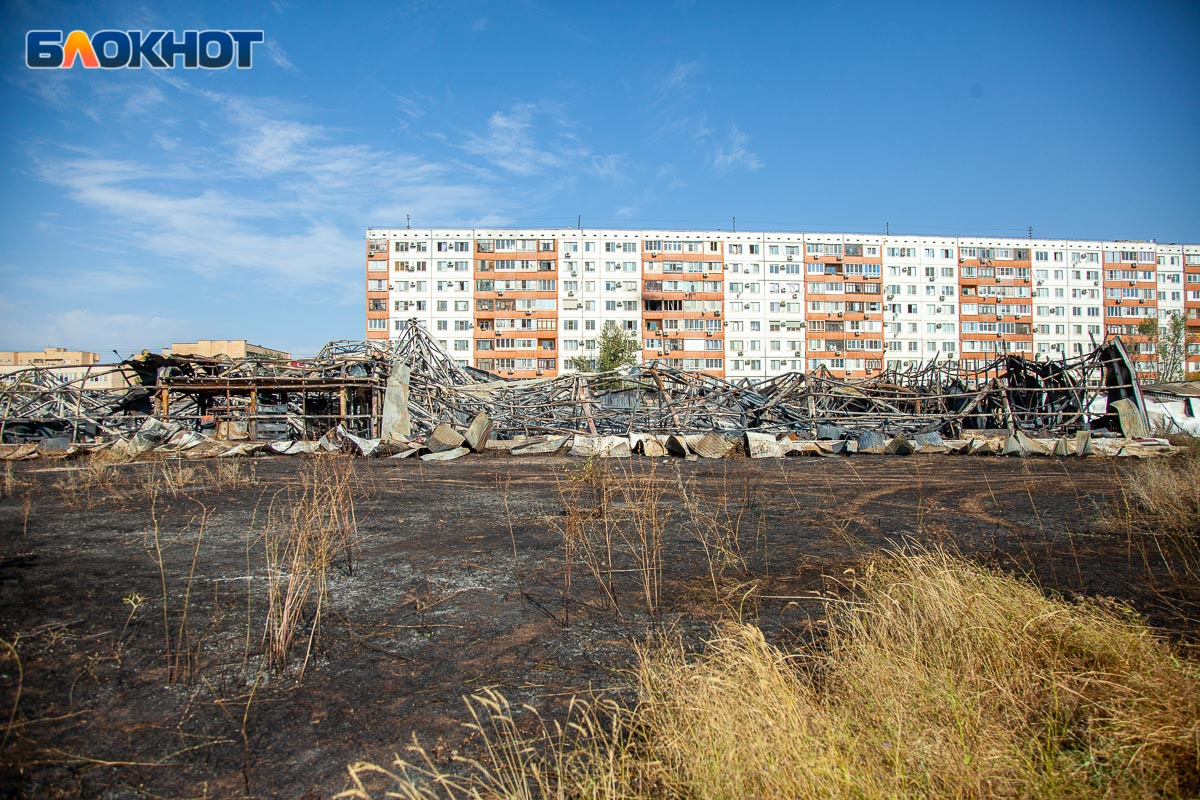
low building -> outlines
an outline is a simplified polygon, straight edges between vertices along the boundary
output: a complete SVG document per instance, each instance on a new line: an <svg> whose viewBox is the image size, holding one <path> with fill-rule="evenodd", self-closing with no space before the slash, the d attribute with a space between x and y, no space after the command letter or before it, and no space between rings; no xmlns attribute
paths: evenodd
<svg viewBox="0 0 1200 800"><path fill-rule="evenodd" d="M101 362L98 354L85 351L77 351L56 347L47 347L39 351L0 351L0 367L54 367L96 364Z"/></svg>
<svg viewBox="0 0 1200 800"><path fill-rule="evenodd" d="M174 343L163 351L163 355L212 357L223 356L236 360L252 356L262 356L270 358L290 359L290 353L250 343L244 339L239 340L201 340L185 343Z"/></svg>
<svg viewBox="0 0 1200 800"><path fill-rule="evenodd" d="M137 382L132 371L102 364L98 354L86 351L78 351L55 347L47 347L39 351L0 351L0 382L4 381L8 375L36 368L43 370L59 383L70 383L81 381L85 389L106 389L123 388Z"/></svg>

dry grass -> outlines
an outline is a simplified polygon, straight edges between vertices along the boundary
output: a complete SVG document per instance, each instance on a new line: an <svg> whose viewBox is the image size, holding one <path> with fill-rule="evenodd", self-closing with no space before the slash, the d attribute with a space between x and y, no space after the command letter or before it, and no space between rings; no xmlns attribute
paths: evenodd
<svg viewBox="0 0 1200 800"><path fill-rule="evenodd" d="M7 499L15 497L21 490L28 489L32 484L30 481L20 478L15 474L14 465L10 462L4 462L3 471L0 475L0 499Z"/></svg>
<svg viewBox="0 0 1200 800"><path fill-rule="evenodd" d="M681 474L676 475L679 496L686 514L688 528L704 550L715 601L728 605L728 598L722 588L728 573L733 572L741 579L748 575L748 560L743 548L743 541L752 528L755 542L765 546L765 515L757 499L758 487L749 475L731 480L728 464L722 463L720 476L701 480L693 478L685 483Z"/></svg>
<svg viewBox="0 0 1200 800"><path fill-rule="evenodd" d="M1193 445L1182 454L1169 458L1156 458L1136 463L1120 472L1120 492L1114 504L1103 511L1099 521L1102 526L1125 532L1132 546L1141 552L1144 560L1159 560L1178 579L1194 586L1200 579L1200 445Z"/></svg>
<svg viewBox="0 0 1200 800"><path fill-rule="evenodd" d="M1150 515L1166 533L1200 535L1200 450L1176 457L1152 459L1136 464L1125 473L1123 487L1139 511Z"/></svg>
<svg viewBox="0 0 1200 800"><path fill-rule="evenodd" d="M341 568L347 575L353 572L357 533L354 500L353 459L345 456L326 456L308 461L301 471L299 485L277 494L268 510L263 540L267 571L268 609L263 639L269 667L278 670L285 668L291 660L294 645L303 638L307 639L304 658L299 673L302 678L314 645L318 639L324 611L328 601L328 581L330 569Z"/></svg>
<svg viewBox="0 0 1200 800"><path fill-rule="evenodd" d="M92 508L101 503L116 496L126 482L115 460L95 454L84 461L81 467L68 471L54 485L62 505L68 508Z"/></svg>
<svg viewBox="0 0 1200 800"><path fill-rule="evenodd" d="M571 701L565 723L549 723L528 705L514 709L504 697L492 689L466 699L471 721L466 726L480 738L482 752L479 758L456 758L465 773L456 777L438 768L430 754L415 742L407 748L408 758L398 756L389 768L363 761L348 767L352 788L334 797L367 800L376 797L398 797L407 800L482 800L494 798L529 800L536 798L628 798L664 796L658 768L637 751L630 713L610 700Z"/></svg>
<svg viewBox="0 0 1200 800"><path fill-rule="evenodd" d="M618 578L625 573L635 575L642 602L649 613L656 613L660 604L664 564L663 536L673 513L667 482L658 475L658 462L613 465L609 459L593 458L579 468L566 468L555 475L564 515L556 523L562 537L564 558L564 620L569 619L575 569L578 564L590 575L599 591L602 605L620 612Z"/></svg>
<svg viewBox="0 0 1200 800"><path fill-rule="evenodd" d="M158 457L138 461L115 450L109 449L92 453L79 466L68 471L53 485L63 505L69 508L92 508L104 503L124 499L164 496L176 497L190 492L207 491L219 492L236 490L257 483L254 463L222 458L211 463L200 464L179 459Z"/></svg>
<svg viewBox="0 0 1200 800"><path fill-rule="evenodd" d="M391 769L362 763L350 768L353 788L342 797L479 798L991 797L1114 798L1195 796L1200 789L1200 672L1121 608L1103 604L1070 604L1047 598L1031 585L939 553L901 553L877 561L849 590L847 599L829 601L829 634L824 646L790 654L768 644L753 625L727 624L699 656L689 656L678 642L649 645L640 654L638 705L632 709L577 703L567 724L524 735L505 702L494 694L472 699L472 724L486 743L480 760L463 760L455 777L438 769L418 747L415 763L399 759Z"/></svg>
<svg viewBox="0 0 1200 800"><path fill-rule="evenodd" d="M828 649L797 668L791 656L767 645L756 628L729 626L698 661L688 662L676 648L649 654L642 666L643 705L654 748L680 779L687 795L699 797L790 796L934 797L953 796L1123 797L1188 794L1200 787L1200 674L1119 609L1097 605L1070 605L1045 598L1032 586L939 554L901 556L875 564L846 602L831 605Z"/></svg>

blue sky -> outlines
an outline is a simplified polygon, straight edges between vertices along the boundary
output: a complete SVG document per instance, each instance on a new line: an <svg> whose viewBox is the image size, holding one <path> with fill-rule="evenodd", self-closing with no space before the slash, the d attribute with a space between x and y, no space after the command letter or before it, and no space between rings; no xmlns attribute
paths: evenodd
<svg viewBox="0 0 1200 800"><path fill-rule="evenodd" d="M197 338L240 338L305 354L330 339L362 337L363 234L367 226L476 225L568 226L581 214L585 227L682 227L760 229L848 231L1020 235L1032 224L1035 236L1200 242L1200 5L1194 2L1092 3L669 3L416 2L389 4L211 3L4 3L1 90L0 349L63 346L123 354ZM24 31L31 29L263 29L251 70L28 70L24 65Z"/></svg>

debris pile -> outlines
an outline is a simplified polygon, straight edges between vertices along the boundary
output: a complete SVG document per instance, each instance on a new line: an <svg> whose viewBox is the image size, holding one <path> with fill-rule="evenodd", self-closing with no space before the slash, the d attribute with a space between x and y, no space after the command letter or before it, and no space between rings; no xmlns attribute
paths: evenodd
<svg viewBox="0 0 1200 800"><path fill-rule="evenodd" d="M609 372L510 381L457 364L414 319L393 341L331 341L313 359L285 360L254 356L239 360L142 354L72 381L58 381L52 371L32 369L12 374L0 386L0 439L11 444L42 442L45 449L82 445L162 448L183 453L307 452L348 447L358 453L447 460L487 449L503 449L515 455L552 452L569 445L576 455L672 455L718 459L736 451L754 457L768 455L931 452L1065 454L1078 452L1077 434L1117 435L1146 440L1150 433L1143 396L1119 338L1077 358L1046 362L1005 355L980 371L967 372L950 361L903 370L892 367L869 379L837 379L825 370L754 380L727 380L654 362ZM89 389L89 378L105 371L122 371L128 385L115 389Z"/></svg>

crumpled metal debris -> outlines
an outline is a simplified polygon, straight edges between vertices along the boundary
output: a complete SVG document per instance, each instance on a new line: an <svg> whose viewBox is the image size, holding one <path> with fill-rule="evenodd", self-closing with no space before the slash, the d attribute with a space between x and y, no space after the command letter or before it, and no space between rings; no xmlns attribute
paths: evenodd
<svg viewBox="0 0 1200 800"><path fill-rule="evenodd" d="M1136 375L1119 338L1075 359L1050 362L1006 356L973 373L943 361L904 371L891 367L872 379L837 379L824 370L733 382L655 362L610 372L510 381L457 364L414 319L393 341L330 342L312 359L282 360L254 356L239 360L162 356L146 352L111 367L136 376L121 390L90 390L82 384L52 384L44 371L19 372L0 387L0 439L15 443L54 440L63 446L105 442L132 455L163 447L191 455L313 452L306 443L363 455L418 455L460 449L484 453L497 440L522 442L508 448L514 455L553 452L571 439L576 453L722 458L736 448L752 457L782 457L788 454L901 454L941 452L999 453L1007 449L1026 455L1042 449L1027 442L1047 438L1046 451L1063 450L1055 441L1082 431L1144 438L1150 429ZM965 438L991 429L1008 439L983 444Z"/></svg>

